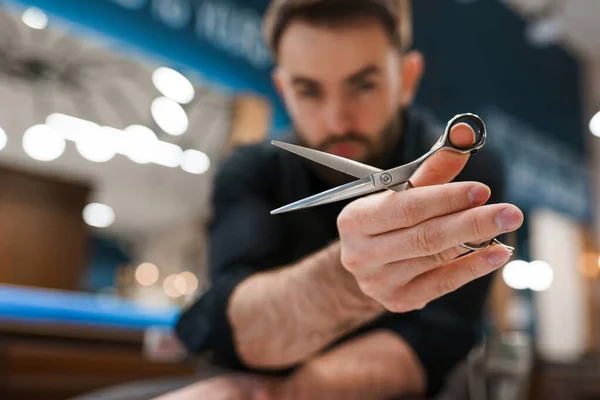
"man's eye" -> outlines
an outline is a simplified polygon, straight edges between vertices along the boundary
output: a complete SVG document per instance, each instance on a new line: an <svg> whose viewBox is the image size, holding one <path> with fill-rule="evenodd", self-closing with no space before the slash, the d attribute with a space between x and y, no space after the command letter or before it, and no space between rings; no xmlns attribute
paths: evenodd
<svg viewBox="0 0 600 400"><path fill-rule="evenodd" d="M375 83L371 82L364 82L357 84L355 87L356 90L362 92L368 92L374 90L376 86Z"/></svg>
<svg viewBox="0 0 600 400"><path fill-rule="evenodd" d="M320 94L319 90L316 88L306 88L299 91L299 95L302 97L315 98L319 96Z"/></svg>

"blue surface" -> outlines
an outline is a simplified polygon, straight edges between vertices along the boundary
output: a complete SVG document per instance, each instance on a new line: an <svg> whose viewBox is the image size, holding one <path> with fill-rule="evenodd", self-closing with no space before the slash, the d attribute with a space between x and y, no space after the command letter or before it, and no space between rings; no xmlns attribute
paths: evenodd
<svg viewBox="0 0 600 400"><path fill-rule="evenodd" d="M44 323L58 323L129 329L143 329L151 327L166 328L171 328L176 321L180 310L176 308L161 310L151 310L137 305L131 302L109 295L100 295L72 292L62 292L49 290L8 286L0 286L0 319Z"/></svg>

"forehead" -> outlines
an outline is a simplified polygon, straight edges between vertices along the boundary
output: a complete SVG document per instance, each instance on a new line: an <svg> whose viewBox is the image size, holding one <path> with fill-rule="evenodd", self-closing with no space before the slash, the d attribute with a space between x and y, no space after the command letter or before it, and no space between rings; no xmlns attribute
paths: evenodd
<svg viewBox="0 0 600 400"><path fill-rule="evenodd" d="M388 61L396 55L393 45L385 30L377 20L371 19L363 19L329 26L311 24L301 20L291 22L282 36L280 41L278 63L283 70L290 75L300 75L322 81L337 81L353 74L368 66L376 65L383 69Z"/></svg>

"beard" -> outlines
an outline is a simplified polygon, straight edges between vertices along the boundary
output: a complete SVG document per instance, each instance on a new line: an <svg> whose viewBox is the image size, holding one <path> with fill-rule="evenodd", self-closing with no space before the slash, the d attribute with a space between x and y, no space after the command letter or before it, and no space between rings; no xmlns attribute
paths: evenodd
<svg viewBox="0 0 600 400"><path fill-rule="evenodd" d="M402 123L401 113L390 118L385 126L375 138L371 138L366 135L356 131L349 131L343 135L332 135L327 139L315 146L308 145L302 133L297 130L296 135L297 143L301 146L306 147L325 152L329 149L338 144L354 144L363 147L364 151L364 156L359 159L353 160L381 169L386 169L390 167L389 163L392 156L402 135L401 129ZM305 160L309 168L323 181L327 184L336 186L350 182L356 179L356 178L309 160Z"/></svg>

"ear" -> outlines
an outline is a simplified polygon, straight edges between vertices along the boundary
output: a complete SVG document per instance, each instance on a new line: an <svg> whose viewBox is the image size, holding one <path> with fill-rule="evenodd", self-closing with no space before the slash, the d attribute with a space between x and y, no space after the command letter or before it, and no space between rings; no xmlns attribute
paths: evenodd
<svg viewBox="0 0 600 400"><path fill-rule="evenodd" d="M284 70L277 66L272 70L272 78L274 86L280 98L285 106L288 112L292 113L293 107L293 99L288 96L290 96L289 89L289 84Z"/></svg>
<svg viewBox="0 0 600 400"><path fill-rule="evenodd" d="M282 100L284 98L283 83L283 78L281 69L277 66L276 65L272 71L272 78L274 86L277 92Z"/></svg>
<svg viewBox="0 0 600 400"><path fill-rule="evenodd" d="M421 53L413 50L407 53L402 57L401 78L402 85L401 86L401 98L402 106L405 107L411 104L418 90L424 70L424 59Z"/></svg>

